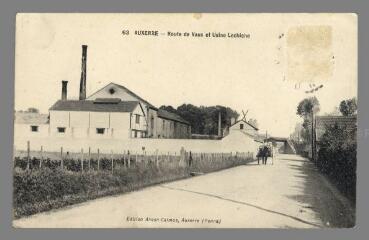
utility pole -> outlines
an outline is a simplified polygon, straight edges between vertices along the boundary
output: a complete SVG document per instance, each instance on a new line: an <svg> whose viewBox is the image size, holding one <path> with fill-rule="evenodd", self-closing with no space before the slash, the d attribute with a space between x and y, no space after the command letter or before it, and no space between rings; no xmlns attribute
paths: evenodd
<svg viewBox="0 0 369 240"><path fill-rule="evenodd" d="M315 164L316 164L316 159L317 161L315 154L315 148L316 150L315 143L316 145L315 136L315 127L316 127L314 123L315 122L314 115L314 107L316 106L313 106L311 110L311 129L311 143L312 159ZM322 88L323 88L323 86L322 84L316 87L315 84L310 85L311 90L305 91L306 94L313 93L314 97L316 92Z"/></svg>
<svg viewBox="0 0 369 240"><path fill-rule="evenodd" d="M315 158L314 143L314 111L312 110L311 116L312 114L311 125L311 144L312 158L313 162L315 162Z"/></svg>

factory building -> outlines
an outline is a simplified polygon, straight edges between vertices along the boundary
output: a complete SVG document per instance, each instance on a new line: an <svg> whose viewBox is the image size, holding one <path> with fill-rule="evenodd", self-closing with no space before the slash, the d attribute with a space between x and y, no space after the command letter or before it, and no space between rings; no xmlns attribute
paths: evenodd
<svg viewBox="0 0 369 240"><path fill-rule="evenodd" d="M48 126L48 135L54 137L90 138L95 139L105 138L112 139L143 138L191 138L191 128L190 124L178 115L159 109L125 87L115 83L109 83L104 87L87 97L86 88L87 81L86 77L87 55L87 45L82 45L82 64L79 95L79 100L69 100L67 97L68 81L62 81L61 99L55 102L49 109ZM37 129L41 129L36 123L32 122L28 128L22 118L22 131L28 130L37 136ZM16 117L15 124L17 125L19 118ZM44 123L42 129L46 127Z"/></svg>

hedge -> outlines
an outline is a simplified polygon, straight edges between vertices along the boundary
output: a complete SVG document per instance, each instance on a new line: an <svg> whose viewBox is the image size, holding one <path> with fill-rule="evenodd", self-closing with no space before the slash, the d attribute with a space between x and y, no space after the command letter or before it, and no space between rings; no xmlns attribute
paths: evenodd
<svg viewBox="0 0 369 240"><path fill-rule="evenodd" d="M357 152L356 130L351 130L349 131L345 128L334 125L327 128L318 144L319 149L318 152L318 158L317 165L318 169L329 177L342 193L355 203L356 197L356 182Z"/></svg>
<svg viewBox="0 0 369 240"><path fill-rule="evenodd" d="M115 166L113 174L111 171L111 159L100 159L100 171L95 171L93 166L90 170L80 171L80 161L73 160L69 161L64 161L64 170L61 170L59 160L55 160L45 159L42 164L43 168L39 169L39 160L36 158L31 159L30 170L25 170L27 165L27 159L15 159L13 197L13 208L15 218L65 206L68 205L81 202L103 196L126 192L138 189L153 184L185 178L190 176L191 171L196 171L209 172L240 165L246 163L252 159L246 156L242 157L227 156L226 158L219 158L204 157L202 154L202 158L195 159L191 166L184 166L172 164L163 161L158 164L152 161L146 162L135 162L131 164L130 168ZM116 161L116 164L122 164L122 161ZM91 161L91 166L98 163Z"/></svg>

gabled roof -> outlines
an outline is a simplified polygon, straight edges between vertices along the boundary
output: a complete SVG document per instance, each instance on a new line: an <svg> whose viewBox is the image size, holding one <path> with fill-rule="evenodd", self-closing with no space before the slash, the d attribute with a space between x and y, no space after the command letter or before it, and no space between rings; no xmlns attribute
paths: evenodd
<svg viewBox="0 0 369 240"><path fill-rule="evenodd" d="M243 122L247 124L256 130L260 130L258 128L248 122L243 119L236 121L235 123L230 126L231 127L235 125L240 122Z"/></svg>
<svg viewBox="0 0 369 240"><path fill-rule="evenodd" d="M94 101L93 99L94 103L101 103L108 104L106 103L115 104L121 102L121 99L119 98L96 98Z"/></svg>
<svg viewBox="0 0 369 240"><path fill-rule="evenodd" d="M157 108L153 105L133 92L127 88L119 84L118 84L111 82L110 83L106 85L89 96L87 97L89 98L95 94L109 85L113 84L114 85L117 87L122 89L129 93L131 95L135 97L141 101L142 102L149 106L151 108L157 110Z"/></svg>
<svg viewBox="0 0 369 240"><path fill-rule="evenodd" d="M100 101L96 102L88 100L59 100L48 110L67 111L78 111L101 112L132 112L136 107L140 103L137 101L127 101L113 102L115 103L109 102L104 102Z"/></svg>
<svg viewBox="0 0 369 240"><path fill-rule="evenodd" d="M20 124L46 124L49 122L48 115L49 114L45 114L26 112L15 112L15 117L14 122Z"/></svg>
<svg viewBox="0 0 369 240"><path fill-rule="evenodd" d="M158 117L179 122L189 125L191 124L178 115L174 113L172 113L162 109L158 109Z"/></svg>

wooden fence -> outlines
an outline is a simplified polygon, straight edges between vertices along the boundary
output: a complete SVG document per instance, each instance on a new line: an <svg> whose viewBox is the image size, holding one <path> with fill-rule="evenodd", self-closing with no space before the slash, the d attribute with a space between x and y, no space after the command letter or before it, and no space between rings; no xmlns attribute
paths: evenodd
<svg viewBox="0 0 369 240"><path fill-rule="evenodd" d="M27 151L14 150L14 166L24 170L41 169L45 167L49 168L84 172L92 170L97 171L104 170L108 170L112 172L117 169L127 169L134 168L139 166L144 168L149 165L158 168L162 168L171 169L183 167L189 167L195 170L206 172L228 167L242 164L253 160L253 153L249 152L239 153L240 152L228 153L203 153L187 151L182 147L180 154L168 152L164 153L158 151L152 152L146 152L143 148L142 152L132 152L128 150L123 150L120 152L101 153L99 148L95 149L90 148L86 149L81 148L80 152L71 152L65 151L61 146L59 152L51 152L47 151L41 146L39 150L31 149L30 142L27 142Z"/></svg>

